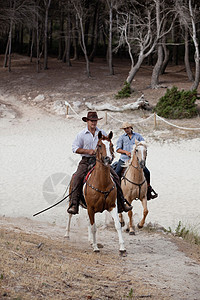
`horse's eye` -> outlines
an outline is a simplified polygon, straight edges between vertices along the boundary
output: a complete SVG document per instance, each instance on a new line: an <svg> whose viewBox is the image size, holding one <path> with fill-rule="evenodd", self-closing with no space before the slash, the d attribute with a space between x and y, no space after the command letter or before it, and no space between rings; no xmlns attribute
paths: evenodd
<svg viewBox="0 0 200 300"><path fill-rule="evenodd" d="M138 152L138 149L136 149L136 152Z"/></svg>
<svg viewBox="0 0 200 300"><path fill-rule="evenodd" d="M99 143L98 147L101 148L101 145Z"/></svg>

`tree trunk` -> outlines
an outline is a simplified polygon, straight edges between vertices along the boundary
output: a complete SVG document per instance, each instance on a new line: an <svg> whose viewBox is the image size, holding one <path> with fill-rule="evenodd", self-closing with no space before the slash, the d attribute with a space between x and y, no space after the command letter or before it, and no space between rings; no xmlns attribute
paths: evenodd
<svg viewBox="0 0 200 300"><path fill-rule="evenodd" d="M158 45L157 57L157 61L155 66L154 67L152 74L151 83L151 88L154 89L158 87L159 83L159 77L161 70L163 62L163 51L162 44L160 45Z"/></svg>
<svg viewBox="0 0 200 300"><path fill-rule="evenodd" d="M88 79L90 76L91 78L90 69L90 65L87 53L87 51L84 38L84 32L82 19L83 18L79 17L80 21L81 30L82 46L82 50L83 50L86 62L86 69Z"/></svg>
<svg viewBox="0 0 200 300"><path fill-rule="evenodd" d="M9 35L9 39L8 54L8 69L10 73L11 71L11 56L12 42L12 25L13 23L11 19L10 28Z"/></svg>
<svg viewBox="0 0 200 300"><path fill-rule="evenodd" d="M9 44L10 40L8 35L8 42L7 40L6 50L4 56L4 62L3 67L6 68L7 67L8 59L8 54Z"/></svg>
<svg viewBox="0 0 200 300"><path fill-rule="evenodd" d="M48 69L48 15L49 9L51 2L51 0L48 0L48 3L44 0L45 2L45 16L44 33L44 70Z"/></svg>
<svg viewBox="0 0 200 300"><path fill-rule="evenodd" d="M70 16L70 12L68 11L67 17L67 21L65 35L65 49L63 57L63 62L67 63L68 66L71 66L70 55L71 38L71 27Z"/></svg>
<svg viewBox="0 0 200 300"><path fill-rule="evenodd" d="M37 62L37 73L39 73L40 69L40 63L39 48L39 28L38 15L37 17L37 23L36 38L36 48Z"/></svg>
<svg viewBox="0 0 200 300"><path fill-rule="evenodd" d="M158 43L160 40L160 44L158 44L157 51L157 60L156 65L155 65L152 73L151 84L151 88L154 89L158 87L159 83L159 77L161 70L163 62L163 54L162 41L161 39L159 40L160 31L161 23L160 17L161 19L160 12L160 1L158 0L156 2L156 17L157 35L157 39ZM165 28L165 24L164 26L163 30ZM163 23L166 24L166 22Z"/></svg>
<svg viewBox="0 0 200 300"><path fill-rule="evenodd" d="M112 56L112 30L113 16L112 1L111 2L109 9L109 34L108 51L108 59L109 69L110 75L114 75L113 63Z"/></svg>
<svg viewBox="0 0 200 300"><path fill-rule="evenodd" d="M96 12L95 10L94 24L93 27L94 28L92 36L93 36L91 46L92 44L92 50L89 57L89 61L92 62L96 53L96 51L98 40L98 30L99 14L99 6L97 2Z"/></svg>
<svg viewBox="0 0 200 300"><path fill-rule="evenodd" d="M64 28L64 21L62 9L61 10L59 22L59 28L60 32L59 39L59 43L58 56L58 60L61 60L63 56L63 44L64 34L63 36Z"/></svg>
<svg viewBox="0 0 200 300"><path fill-rule="evenodd" d="M162 75L164 74L169 61L169 52L170 54L169 48L168 50L165 41L166 43L166 36L164 36L163 39L163 45L162 43L164 57L163 62L160 73Z"/></svg>
<svg viewBox="0 0 200 300"><path fill-rule="evenodd" d="M143 54L144 53L140 53L137 63L132 67L126 80L128 84L129 83L130 84L134 78L140 67L145 57Z"/></svg>
<svg viewBox="0 0 200 300"><path fill-rule="evenodd" d="M188 33L188 29L186 25L185 28L185 54L184 59L186 70L186 71L189 81L193 82L194 80L194 78L190 67L189 56L189 48Z"/></svg>
<svg viewBox="0 0 200 300"><path fill-rule="evenodd" d="M194 54L195 60L195 78L193 83L191 87L191 90L197 89L199 84L200 78L200 60L199 47L198 40L196 34L196 28L194 20L193 10L192 9L191 0L189 0L189 9L191 18L192 26L192 38L194 43L195 49L195 56Z"/></svg>

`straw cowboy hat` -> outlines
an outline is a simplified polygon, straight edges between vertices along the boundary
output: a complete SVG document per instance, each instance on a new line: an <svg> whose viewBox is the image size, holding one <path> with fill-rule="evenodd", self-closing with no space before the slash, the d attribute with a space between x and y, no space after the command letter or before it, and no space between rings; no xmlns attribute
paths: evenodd
<svg viewBox="0 0 200 300"><path fill-rule="evenodd" d="M93 111L89 112L88 111L87 117L83 117L82 120L85 122L89 121L87 120L96 121L100 120L103 118L98 118L97 112L91 112Z"/></svg>
<svg viewBox="0 0 200 300"><path fill-rule="evenodd" d="M123 126L119 129L124 129L130 127L133 129L132 125L128 122L125 122L121 125Z"/></svg>

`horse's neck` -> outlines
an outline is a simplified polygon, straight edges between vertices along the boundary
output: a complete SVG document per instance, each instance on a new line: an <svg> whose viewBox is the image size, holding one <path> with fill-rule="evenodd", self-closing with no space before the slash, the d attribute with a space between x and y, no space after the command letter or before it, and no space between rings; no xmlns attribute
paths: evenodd
<svg viewBox="0 0 200 300"><path fill-rule="evenodd" d="M136 155L134 155L132 159L131 164L128 169L126 174L128 177L138 181L144 180L144 173L142 168L140 168Z"/></svg>
<svg viewBox="0 0 200 300"><path fill-rule="evenodd" d="M97 160L95 168L94 177L96 177L98 180L99 181L107 183L110 179L111 181L110 170L110 166L104 166L101 162L100 164Z"/></svg>

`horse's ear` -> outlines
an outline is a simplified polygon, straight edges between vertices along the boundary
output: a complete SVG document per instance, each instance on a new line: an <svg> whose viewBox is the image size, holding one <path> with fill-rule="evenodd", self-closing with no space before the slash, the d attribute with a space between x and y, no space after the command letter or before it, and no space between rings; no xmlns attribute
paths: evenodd
<svg viewBox="0 0 200 300"><path fill-rule="evenodd" d="M102 137L102 132L100 130L98 134L98 139L101 139Z"/></svg>
<svg viewBox="0 0 200 300"><path fill-rule="evenodd" d="M108 136L109 139L111 140L113 136L113 132L111 130Z"/></svg>

